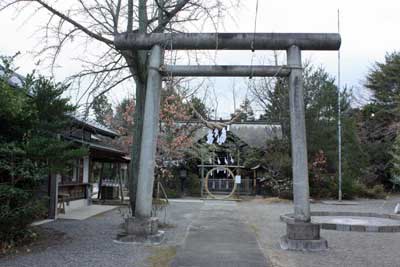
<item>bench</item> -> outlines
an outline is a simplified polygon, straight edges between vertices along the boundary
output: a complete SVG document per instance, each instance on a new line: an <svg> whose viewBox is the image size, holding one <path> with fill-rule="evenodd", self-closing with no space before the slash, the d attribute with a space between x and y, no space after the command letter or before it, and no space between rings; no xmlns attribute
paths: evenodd
<svg viewBox="0 0 400 267"><path fill-rule="evenodd" d="M58 213L66 214L65 213L65 203L69 202L70 195L65 193L59 193L58 196L58 209L57 207Z"/></svg>

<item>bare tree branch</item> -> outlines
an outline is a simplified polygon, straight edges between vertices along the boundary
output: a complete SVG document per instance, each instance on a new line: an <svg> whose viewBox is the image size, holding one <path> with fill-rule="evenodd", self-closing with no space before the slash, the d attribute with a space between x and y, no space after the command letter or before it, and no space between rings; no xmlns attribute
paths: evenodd
<svg viewBox="0 0 400 267"><path fill-rule="evenodd" d="M113 41L103 37L89 30L81 24L66 15L55 9L46 3L41 0L18 0L5 6L9 6L16 3L26 1L32 1L36 2L46 9L51 13L57 16L73 25L89 36L95 39L103 42L109 44L113 44Z"/></svg>
<svg viewBox="0 0 400 267"><path fill-rule="evenodd" d="M153 28L153 32L159 32L168 25L172 18L176 16L178 12L180 12L190 0L180 0L173 10L169 12L165 11L164 10L165 14L166 14L161 23L160 22L154 30Z"/></svg>

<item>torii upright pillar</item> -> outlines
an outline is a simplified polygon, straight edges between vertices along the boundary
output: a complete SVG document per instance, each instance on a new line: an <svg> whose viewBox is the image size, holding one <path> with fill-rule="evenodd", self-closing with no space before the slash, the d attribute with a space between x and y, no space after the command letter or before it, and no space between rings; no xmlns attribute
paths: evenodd
<svg viewBox="0 0 400 267"><path fill-rule="evenodd" d="M309 187L307 155L306 131L305 120L303 78L302 72L301 51L297 46L291 46L287 51L287 63L291 70L289 77L289 98L290 120L291 137L292 157L293 185L294 211L294 216L297 221L306 222L310 221Z"/></svg>
<svg viewBox="0 0 400 267"><path fill-rule="evenodd" d="M309 184L307 154L306 129L305 122L304 96L303 81L303 74L301 58L301 49L297 46L293 45L287 49L287 63L291 70L289 77L289 97L290 121L292 158L294 213L293 217L286 221L287 225L287 234L282 237L280 241L280 245L282 249L311 251L318 251L327 249L328 245L326 239L320 237L320 225L311 223L309 195Z"/></svg>

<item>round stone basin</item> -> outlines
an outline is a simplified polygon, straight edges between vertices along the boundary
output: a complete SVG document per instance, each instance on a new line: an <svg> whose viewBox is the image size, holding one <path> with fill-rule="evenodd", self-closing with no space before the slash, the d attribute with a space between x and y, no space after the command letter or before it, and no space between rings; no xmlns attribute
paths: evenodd
<svg viewBox="0 0 400 267"><path fill-rule="evenodd" d="M384 214L372 213L350 212L331 212L320 211L316 212L311 212L311 222L315 224L319 224L322 229L344 231L371 232L400 232L400 215ZM294 222L293 214L289 214L281 216L281 220L288 222Z"/></svg>
<svg viewBox="0 0 400 267"><path fill-rule="evenodd" d="M395 220L391 219L382 218L370 217L359 217L355 216L351 217L337 216L315 216L313 217L312 218L312 222L315 223L321 224L326 223L330 223L348 225L366 225L375 226L396 225L400 225L400 221Z"/></svg>

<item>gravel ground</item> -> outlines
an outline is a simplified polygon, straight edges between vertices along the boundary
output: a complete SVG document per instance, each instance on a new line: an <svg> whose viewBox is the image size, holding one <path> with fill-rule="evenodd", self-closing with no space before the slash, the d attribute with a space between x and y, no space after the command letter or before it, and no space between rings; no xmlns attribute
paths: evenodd
<svg viewBox="0 0 400 267"><path fill-rule="evenodd" d="M166 256L165 260L169 260L169 257L174 256L175 246L183 243L188 226L199 209L197 207L202 203L171 203L168 209L165 221L168 225L164 230L166 231L166 240L161 246L155 246L139 244L120 244L113 242L117 235L121 230L120 225L123 219L118 209L93 217L83 221L69 220L59 220L40 226L48 231L58 233L54 237L60 239L58 243L53 241L46 244L41 244L40 247L33 248L30 253L26 252L17 255L13 255L0 259L0 267L17 267L27 266L31 267L78 266L82 267L87 266L132 266L137 267L154 265L155 263L159 264ZM164 222L164 215L160 214L161 222Z"/></svg>
<svg viewBox="0 0 400 267"><path fill-rule="evenodd" d="M120 231L120 224L123 220L119 210L114 210L83 221L69 220L59 220L41 226L43 230L53 234L49 242L39 245L31 251L5 257L0 259L0 267L28 266L32 267L63 266L131 266L139 267L146 266L165 266L175 255L178 246L182 245L187 235L188 229L192 222L199 219L199 211L204 204L191 202L170 203L166 218L163 212L159 214L160 221L166 223L166 241L160 246L137 244L119 244L112 241ZM276 202L266 199L254 199L238 203L234 212L238 212L241 218L255 233L264 254L275 267L349 266L376 267L400 267L400 233L368 233L321 230L321 235L328 240L329 250L325 252L306 253L280 250L278 242L281 236L285 234L285 224L278 219L281 214L292 212L293 206L291 202ZM353 211L391 213L400 197L393 197L386 201L380 200L358 200L359 205L336 205L312 204L312 211Z"/></svg>
<svg viewBox="0 0 400 267"><path fill-rule="evenodd" d="M328 240L329 251L323 252L306 253L302 252L284 251L279 248L279 238L286 233L285 224L280 222L279 215L286 213L290 213L294 210L291 202L272 203L266 199L255 199L250 201L244 201L239 204L239 208L242 219L248 222L256 233L260 244L266 257L272 262L273 266L285 267L342 266L379 267L400 267L400 233L376 233L346 232L327 230L321 230L321 235ZM311 204L311 211L352 211L386 213L392 213L396 204L400 201L400 197L393 197L385 201L383 200L358 200L359 205L337 205Z"/></svg>

